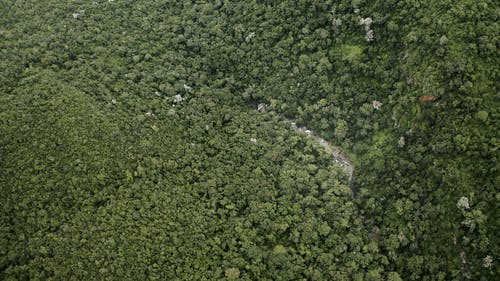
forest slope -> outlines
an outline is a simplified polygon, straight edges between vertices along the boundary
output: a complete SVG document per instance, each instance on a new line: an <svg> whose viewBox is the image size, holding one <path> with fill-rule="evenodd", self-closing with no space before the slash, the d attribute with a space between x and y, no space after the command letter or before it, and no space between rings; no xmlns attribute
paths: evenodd
<svg viewBox="0 0 500 281"><path fill-rule="evenodd" d="M117 1L46 1L0 1L0 276L2 280L110 279L237 280L497 280L500 275L499 258L500 209L498 143L500 100L498 94L499 4L491 0L427 1ZM282 125L284 117L310 128L323 139L350 153L356 167L356 199L350 197L348 175L317 142ZM266 102L275 111L261 114L252 105ZM418 102L421 96L436 97L434 102Z"/></svg>

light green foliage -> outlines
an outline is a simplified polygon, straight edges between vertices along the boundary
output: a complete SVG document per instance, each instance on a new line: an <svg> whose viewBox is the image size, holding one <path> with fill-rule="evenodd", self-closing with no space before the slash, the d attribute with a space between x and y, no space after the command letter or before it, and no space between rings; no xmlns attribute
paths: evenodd
<svg viewBox="0 0 500 281"><path fill-rule="evenodd" d="M344 44L340 47L341 51L341 55L346 59L350 61L354 61L357 60L362 53L363 49L361 46L357 45L354 45Z"/></svg>

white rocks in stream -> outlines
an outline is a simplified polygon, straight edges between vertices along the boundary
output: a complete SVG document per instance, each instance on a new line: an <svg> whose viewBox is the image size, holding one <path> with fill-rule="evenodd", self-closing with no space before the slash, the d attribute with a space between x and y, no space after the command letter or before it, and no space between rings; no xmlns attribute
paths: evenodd
<svg viewBox="0 0 500 281"><path fill-rule="evenodd" d="M352 162L347 154L342 153L341 149L334 146L324 139L319 136L315 135L313 131L305 127L298 125L295 120L288 119L284 119L289 123L291 128L295 131L299 133L306 134L308 138L310 138L315 142L325 149L330 155L331 153L332 161L342 167L347 172L349 181L352 181L354 174L354 168Z"/></svg>

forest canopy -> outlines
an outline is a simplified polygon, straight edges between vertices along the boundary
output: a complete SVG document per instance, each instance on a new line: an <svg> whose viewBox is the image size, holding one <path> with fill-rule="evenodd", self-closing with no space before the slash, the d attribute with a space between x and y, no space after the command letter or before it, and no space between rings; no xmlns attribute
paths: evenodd
<svg viewBox="0 0 500 281"><path fill-rule="evenodd" d="M152 1L111 0L79 1L0 1L0 280L491 280L499 280L500 237L499 146L499 4L493 0L423 1L398 0L376 1L346 0L332 1ZM325 142L344 154L354 166L353 178L325 147Z"/></svg>

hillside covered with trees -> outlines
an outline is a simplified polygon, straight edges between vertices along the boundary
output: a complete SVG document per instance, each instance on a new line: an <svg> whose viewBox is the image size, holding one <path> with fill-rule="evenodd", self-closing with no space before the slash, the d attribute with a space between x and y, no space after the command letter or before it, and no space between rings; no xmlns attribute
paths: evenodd
<svg viewBox="0 0 500 281"><path fill-rule="evenodd" d="M92 1L0 1L0 280L496 280L500 278L499 120L499 4L494 0L416 1L412 0L186 1L96 0ZM317 140L324 140L353 160L353 179ZM291 121L314 131L316 139L298 131Z"/></svg>

